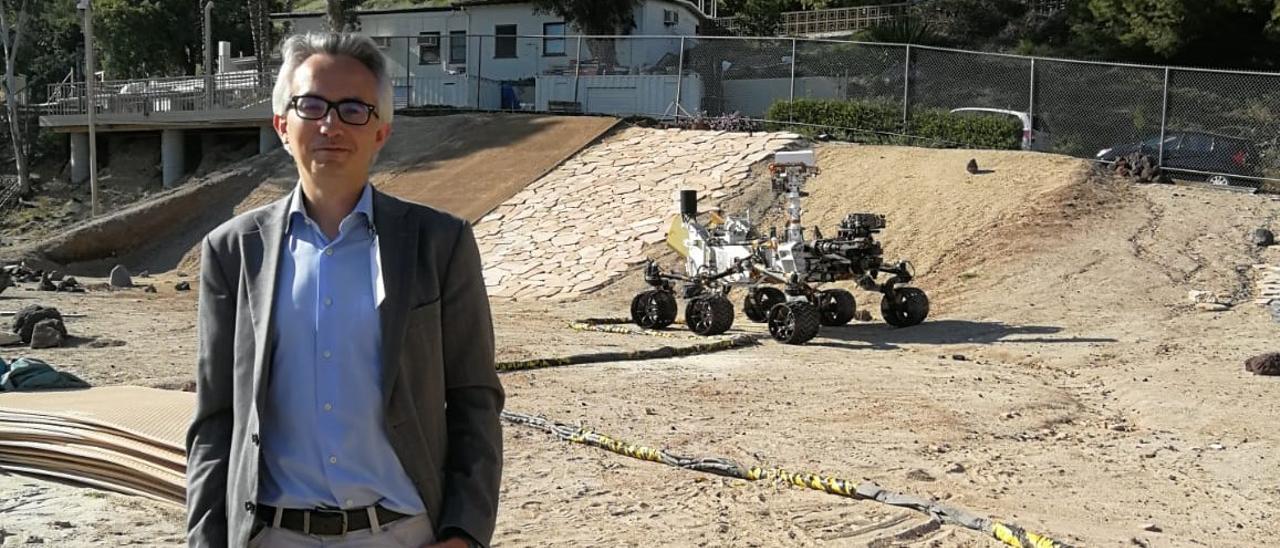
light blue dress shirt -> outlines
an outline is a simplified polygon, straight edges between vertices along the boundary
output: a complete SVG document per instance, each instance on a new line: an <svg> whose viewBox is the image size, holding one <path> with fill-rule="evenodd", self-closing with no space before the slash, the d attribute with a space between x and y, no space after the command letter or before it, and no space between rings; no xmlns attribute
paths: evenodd
<svg viewBox="0 0 1280 548"><path fill-rule="evenodd" d="M294 190L280 258L274 307L276 345L272 357L268 395L262 421L262 453L264 472L261 476L259 502L277 507L306 509L320 507L350 509L378 504L409 516L426 510L413 484L392 449L384 428L379 306L383 297L378 242L374 228L371 187L367 183L355 208L341 221L338 236L331 242L305 211L301 186Z"/></svg>

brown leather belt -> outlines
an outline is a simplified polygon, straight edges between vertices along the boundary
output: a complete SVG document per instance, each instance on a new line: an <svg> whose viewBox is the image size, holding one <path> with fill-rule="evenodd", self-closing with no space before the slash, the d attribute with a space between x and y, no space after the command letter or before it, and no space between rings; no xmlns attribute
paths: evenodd
<svg viewBox="0 0 1280 548"><path fill-rule="evenodd" d="M324 509L283 509L279 527L306 534L325 536L341 536L353 531L369 529L371 525L366 507L352 510ZM381 526L409 516L375 505L375 513ZM260 504L256 506L256 516L269 526L273 524L276 511L275 507Z"/></svg>

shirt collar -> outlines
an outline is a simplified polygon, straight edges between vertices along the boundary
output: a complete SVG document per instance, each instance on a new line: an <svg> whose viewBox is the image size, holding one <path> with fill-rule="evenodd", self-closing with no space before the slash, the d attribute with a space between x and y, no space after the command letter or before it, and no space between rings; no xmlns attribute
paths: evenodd
<svg viewBox="0 0 1280 548"><path fill-rule="evenodd" d="M305 208L301 183L299 183L292 194L290 202L287 231L292 231L294 221L300 218L306 220L310 219ZM359 213L364 215L367 226L374 227L372 200L372 185L366 182L362 190L361 195L352 211L348 216Z"/></svg>

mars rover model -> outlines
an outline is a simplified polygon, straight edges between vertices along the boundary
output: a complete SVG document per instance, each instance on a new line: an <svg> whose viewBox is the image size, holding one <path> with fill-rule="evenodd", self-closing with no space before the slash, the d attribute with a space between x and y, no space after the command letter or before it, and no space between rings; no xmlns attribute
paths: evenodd
<svg viewBox="0 0 1280 548"><path fill-rule="evenodd" d="M921 289L904 286L913 280L913 268L907 260L887 265L874 235L886 227L884 215L856 212L845 217L833 238L824 238L816 226L809 240L801 223L801 198L808 195L801 190L807 178L817 172L813 150L779 152L770 166L772 189L787 198L788 223L782 236L772 229L768 235L761 234L749 219L708 212L709 222L700 222L695 191L680 191L680 215L673 220L666 242L684 258L684 273L665 272L651 260L645 267L645 281L653 288L637 294L630 303L632 321L643 328L658 329L672 325L677 315L676 284L686 302L685 321L690 330L700 335L719 335L734 323L734 307L727 295L733 286L746 288L742 310L751 321L767 323L771 337L783 343L802 344L816 336L822 326L843 326L855 317L855 297L845 289L816 289L817 284L853 279L864 290L882 292L881 313L887 323L899 327L918 325L928 316L929 300ZM880 273L890 277L881 284L875 280Z"/></svg>

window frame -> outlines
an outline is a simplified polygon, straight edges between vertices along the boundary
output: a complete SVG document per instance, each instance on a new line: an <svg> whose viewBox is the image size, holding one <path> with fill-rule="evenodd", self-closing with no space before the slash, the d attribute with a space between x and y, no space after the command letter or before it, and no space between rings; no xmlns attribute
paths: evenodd
<svg viewBox="0 0 1280 548"><path fill-rule="evenodd" d="M423 31L418 34L417 40L418 66L433 65L440 65L443 61L441 54L441 33L437 31ZM434 36L435 42L434 48L435 52L435 57L434 61L430 61L423 55L424 47L432 47L423 42L423 38L430 38Z"/></svg>
<svg viewBox="0 0 1280 548"><path fill-rule="evenodd" d="M567 31L567 26L565 22L562 21L558 22L543 22L542 57L567 57L567 40L564 38ZM547 38L552 35L548 28L553 26L558 26L560 30L559 34L560 38ZM559 43L560 52L549 52L549 45Z"/></svg>
<svg viewBox="0 0 1280 548"><path fill-rule="evenodd" d="M493 59L519 59L518 44L518 25L514 24L504 24L502 25L495 25L494 36L495 40ZM509 54L504 54L503 44L507 44L509 48ZM506 29L510 29L510 32L502 32Z"/></svg>
<svg viewBox="0 0 1280 548"><path fill-rule="evenodd" d="M449 64L467 64L468 45L469 39L465 30L462 31L450 31L449 36L449 49L448 60ZM461 58L454 56L460 46L461 50Z"/></svg>

